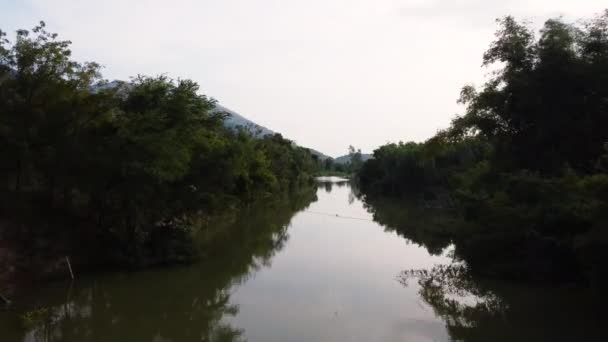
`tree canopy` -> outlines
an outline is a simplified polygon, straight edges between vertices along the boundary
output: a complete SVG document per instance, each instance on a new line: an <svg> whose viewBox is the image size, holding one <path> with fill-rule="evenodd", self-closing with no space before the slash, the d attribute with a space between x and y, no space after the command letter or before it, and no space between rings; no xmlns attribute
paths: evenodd
<svg viewBox="0 0 608 342"><path fill-rule="evenodd" d="M77 221L80 230L112 242L113 246L119 246L124 256L137 258L158 229L182 229L186 235L189 219L194 215L208 214L284 192L294 190L309 183L318 166L309 151L278 135L256 139L245 131L232 131L224 127L223 121L227 114L217 110L213 99L201 94L198 83L187 79L172 79L167 76L137 76L126 82L109 82L103 79L100 64L74 61L70 49L71 43L46 30L46 25L42 22L33 29L17 31L14 41L9 41L6 34L0 30L0 151L3 156L0 165L3 216L14 223L36 216L42 219L51 216L71 227Z"/></svg>
<svg viewBox="0 0 608 342"><path fill-rule="evenodd" d="M539 33L510 16L499 19L495 40L483 56L483 64L495 70L479 89L469 84L462 89L459 102L465 106L465 113L455 118L449 127L423 143L387 144L374 151L374 158L365 163L358 175L362 191L370 196L387 195L416 198L427 207L457 208L464 224L453 226L449 239L455 243L457 256L466 261L471 270L482 273L514 278L571 279L586 279L597 284L604 284L608 279L608 271L604 263L608 243L606 227L608 177L606 163L608 156L608 19L607 11L589 20L569 23L560 18L547 20Z"/></svg>

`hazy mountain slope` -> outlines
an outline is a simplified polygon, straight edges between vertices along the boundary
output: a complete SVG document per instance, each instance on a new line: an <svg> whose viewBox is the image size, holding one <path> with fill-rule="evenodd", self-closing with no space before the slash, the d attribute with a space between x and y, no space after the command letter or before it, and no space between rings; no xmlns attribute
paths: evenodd
<svg viewBox="0 0 608 342"><path fill-rule="evenodd" d="M260 138L265 136L274 134L275 132L263 126L259 125L235 112L221 105L216 104L216 111L228 113L229 115L224 121L225 126L232 129L237 129L241 128L246 130L256 137Z"/></svg>
<svg viewBox="0 0 608 342"><path fill-rule="evenodd" d="M320 152L316 150L312 149L309 148L310 152L314 155L318 156L319 160L324 160L329 158L333 159L333 158Z"/></svg>
<svg viewBox="0 0 608 342"><path fill-rule="evenodd" d="M224 119L224 124L227 128L235 130L240 129L244 129L257 138L262 138L265 136L275 134L275 132L248 119L236 112L216 103L214 111L226 113L229 115ZM111 82L97 85L92 88L92 92L97 92L108 89L112 89L125 86L128 91L129 87L129 84L125 82L117 80ZM331 157L313 149L309 149L312 154L318 156L321 161Z"/></svg>
<svg viewBox="0 0 608 342"><path fill-rule="evenodd" d="M231 129L237 129L241 128L248 131L257 138L261 138L267 135L275 134L275 132L250 120L239 114L221 105L216 104L216 111L224 112L230 114L224 121L225 126ZM330 157L320 152L313 149L309 149L312 154L318 156L319 160L324 160Z"/></svg>
<svg viewBox="0 0 608 342"><path fill-rule="evenodd" d="M345 155L334 159L334 163L339 164L346 164L351 162L350 157L349 155ZM365 154L361 153L362 161L366 161L374 156L371 154Z"/></svg>

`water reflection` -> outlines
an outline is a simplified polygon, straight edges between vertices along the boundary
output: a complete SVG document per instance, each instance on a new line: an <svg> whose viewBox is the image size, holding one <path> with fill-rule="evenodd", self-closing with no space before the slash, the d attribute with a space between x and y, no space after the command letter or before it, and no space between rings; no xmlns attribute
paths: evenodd
<svg viewBox="0 0 608 342"><path fill-rule="evenodd" d="M439 256L432 256L422 247L411 244L394 233L385 231L375 222L354 194L350 184L332 186L332 193L326 193L324 184L319 187L318 201L292 219L288 246L274 258L272 268L265 269L236 290L232 298L240 307L239 314L230 320L237 326L243 329L248 340L265 342L356 341L446 341L448 336L443 322L433 314L432 308L419 299L416 287L404 289L395 278L404 267L421 268L431 267L449 259ZM349 198L354 199L349 205Z"/></svg>
<svg viewBox="0 0 608 342"><path fill-rule="evenodd" d="M93 275L77 279L72 288L64 284L57 284L29 297L16 299L10 312L0 312L0 341L70 341L251 341L255 342L312 341L569 341L585 339L602 340L605 321L599 316L591 296L579 289L569 288L518 286L478 278L467 272L464 262L451 263L456 248L448 233L457 223L454 213L437 209L422 208L414 203L364 199L363 203L356 187L343 180L320 180L318 187L300 195L252 207L239 215L227 217L205 225L198 233L197 243L205 253L204 260L195 265L136 273Z"/></svg>
<svg viewBox="0 0 608 342"><path fill-rule="evenodd" d="M449 210L431 209L425 208L417 203L412 201L396 201L392 199L378 198L364 198L365 206L369 212L373 214L373 220L384 226L387 231L392 231L406 239L424 247L433 255L439 255L443 253L446 248L452 244L450 236L450 230L457 225L459 218L455 213Z"/></svg>
<svg viewBox="0 0 608 342"><path fill-rule="evenodd" d="M228 323L226 318L238 314L239 306L230 303L231 287L244 281L262 267L269 265L272 258L285 244L288 238L287 227L293 215L317 199L314 190L304 193L275 202L255 206L234 217L226 217L211 223L208 229L199 232L198 240L201 247L207 254L204 261L194 266L163 269L130 274L91 276L78 279L71 288L59 283L35 296L19 299L11 312L0 313L0 335L3 341L85 341L89 340L112 341L243 341L243 330Z"/></svg>
<svg viewBox="0 0 608 342"><path fill-rule="evenodd" d="M404 238L425 247L431 254L439 254L448 249L454 259L453 263L426 268L405 270L397 278L407 288L417 288L419 296L424 302L432 307L435 314L443 320L451 340L458 341L554 341L603 340L606 335L604 327L608 320L597 298L586 289L573 286L559 286L551 284L516 284L487 279L473 274L468 270L465 263L457 259L459 246L454 246L449 234L450 230L462 226L457 215L449 210L426 208L413 201L389 201L385 199L365 199L367 209L372 213L375 220L385 226L387 230L394 231Z"/></svg>
<svg viewBox="0 0 608 342"><path fill-rule="evenodd" d="M559 287L548 285L529 285L504 283L478 278L467 272L466 267L459 265L437 266L429 270L403 271L399 280L406 286L412 286L413 281L420 288L419 293L421 297L445 323L451 339L455 341L558 341L605 340L606 335L605 328L607 319L595 297L584 289L572 287Z"/></svg>
<svg viewBox="0 0 608 342"><path fill-rule="evenodd" d="M347 186L349 184L349 180L347 179L342 178L338 177L317 177L317 184L319 188L323 188L324 189L326 193L331 193L334 187L334 186L340 188Z"/></svg>

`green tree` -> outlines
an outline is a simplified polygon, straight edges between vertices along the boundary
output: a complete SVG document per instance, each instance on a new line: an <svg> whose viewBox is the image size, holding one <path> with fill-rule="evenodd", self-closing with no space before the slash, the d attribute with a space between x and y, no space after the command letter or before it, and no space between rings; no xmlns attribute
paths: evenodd
<svg viewBox="0 0 608 342"><path fill-rule="evenodd" d="M40 222L21 224L38 218L49 227L46 238L54 241L52 249L66 255L83 245L85 239L95 240L96 259L140 263L159 259L149 247L161 244L174 245L185 255L191 252L190 228L199 217L307 186L318 165L309 151L278 135L257 139L245 131L234 132L224 127L225 114L216 110L214 101L200 93L199 85L188 79L173 80L166 76L138 76L127 82L108 82L102 79L98 63L78 63L71 58L70 43L47 31L42 22L31 31L19 30L13 43L0 30L0 151L5 156L0 163L2 211L15 227L43 226ZM189 256L183 255L173 259L184 260ZM20 233L34 234L29 228ZM81 227L76 233L69 227ZM24 241L35 237L25 236Z"/></svg>
<svg viewBox="0 0 608 342"><path fill-rule="evenodd" d="M500 18L496 39L483 56L485 66L497 68L481 88L466 85L461 92L460 102L466 106L465 114L454 119L450 127L423 143L387 144L374 151L374 159L367 161L358 173L361 190L370 195L386 194L394 196L411 197L426 205L431 199L441 203L446 194L454 199L465 223L454 226L449 235L455 246L455 257L465 261L471 272L517 279L585 280L599 288L608 283L608 270L603 261L607 258L606 217L606 143L608 139L608 50L608 11L594 18L574 24L564 22L562 18L547 20L537 37L532 29L510 17Z"/></svg>

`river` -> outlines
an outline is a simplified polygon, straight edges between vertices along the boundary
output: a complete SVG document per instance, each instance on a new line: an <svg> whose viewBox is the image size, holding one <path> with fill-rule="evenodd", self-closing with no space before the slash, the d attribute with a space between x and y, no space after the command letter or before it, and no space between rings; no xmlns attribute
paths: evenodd
<svg viewBox="0 0 608 342"><path fill-rule="evenodd" d="M200 231L197 237L205 252L204 260L193 265L157 269L133 273L108 273L79 276L75 282L55 282L17 301L8 309L0 312L0 337L1 342L24 341L148 341L152 342L205 341L299 342L324 341L467 341L579 340L602 340L604 324L593 300L582 290L548 288L499 284L477 280L459 273L460 264L452 264L449 241L421 236L419 224L442 215L397 209L393 212L411 214L411 220L418 228L396 228L391 225L391 209L381 210L364 203L348 182L334 178L321 179L317 191L286 201L253 207L234 218L214 222L209 230L226 232L209 240L207 231ZM398 215L398 220L408 220Z"/></svg>

